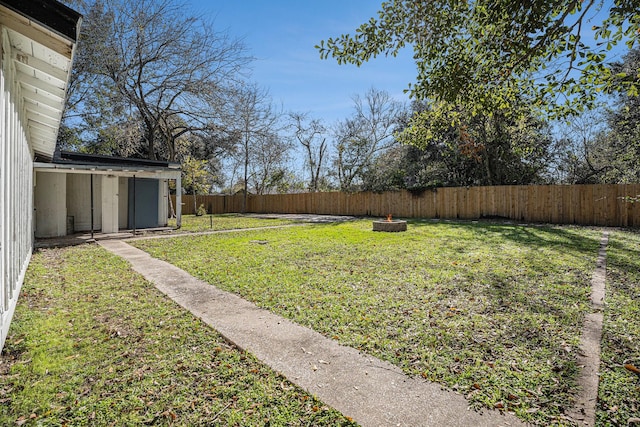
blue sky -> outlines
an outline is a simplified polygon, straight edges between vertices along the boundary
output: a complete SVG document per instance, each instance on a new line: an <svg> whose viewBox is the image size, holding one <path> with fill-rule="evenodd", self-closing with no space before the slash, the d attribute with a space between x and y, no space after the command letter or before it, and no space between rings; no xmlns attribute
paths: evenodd
<svg viewBox="0 0 640 427"><path fill-rule="evenodd" d="M324 39L346 33L353 33L356 28L376 14L381 2L373 0L279 0L275 1L255 0L190 0L194 10L204 18L213 20L217 30L226 30L231 36L242 38L250 54L256 58L253 64L252 81L268 89L275 104L282 105L283 111L308 112L312 117L324 119L328 125L351 114L353 106L352 96L356 94L362 95L371 87L385 91L400 101L408 101L408 96L402 92L415 80L416 70L411 51L407 50L395 58L382 57L365 64L359 68L352 65L338 65L334 59L321 60L314 46Z"/></svg>

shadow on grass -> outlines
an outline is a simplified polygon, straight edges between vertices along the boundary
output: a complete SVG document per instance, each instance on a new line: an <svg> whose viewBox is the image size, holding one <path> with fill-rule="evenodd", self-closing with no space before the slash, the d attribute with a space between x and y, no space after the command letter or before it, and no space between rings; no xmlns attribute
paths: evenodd
<svg viewBox="0 0 640 427"><path fill-rule="evenodd" d="M556 247L561 246L590 255L599 247L601 235L587 236L567 226L560 226L529 224L525 225L509 223L500 223L479 221L459 222L455 221L423 220L406 220L413 227L447 227L473 231L474 235L487 236L497 235L513 242L531 247Z"/></svg>
<svg viewBox="0 0 640 427"><path fill-rule="evenodd" d="M615 254L615 264L616 268L628 274L638 272L638 266L640 258L640 246L634 246L621 241L617 238L610 238L608 246L611 250L609 251L608 258Z"/></svg>

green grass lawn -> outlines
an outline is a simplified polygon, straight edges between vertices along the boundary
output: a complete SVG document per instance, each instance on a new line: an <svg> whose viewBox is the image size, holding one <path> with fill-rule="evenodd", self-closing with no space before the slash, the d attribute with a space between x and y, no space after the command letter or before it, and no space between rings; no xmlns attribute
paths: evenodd
<svg viewBox="0 0 640 427"><path fill-rule="evenodd" d="M257 361L254 357L231 346L209 327L162 295L139 275L131 271L127 263L94 244L74 248L44 250L34 254L0 362L0 425L69 426L134 426L147 425L202 426L220 425L239 426L271 425L275 426L352 425L350 421L292 384Z"/></svg>
<svg viewBox="0 0 640 427"><path fill-rule="evenodd" d="M575 361L584 313L589 309L590 279L595 266L601 231L583 228L410 221L407 233L372 233L370 220L342 224L244 232L212 236L192 236L160 241L138 241L135 245L219 287L237 293L259 305L316 330L343 343L400 366L406 373L442 383L466 396L474 406L513 411L524 420L544 425L568 423L563 414L571 403L578 368Z"/></svg>
<svg viewBox="0 0 640 427"><path fill-rule="evenodd" d="M598 410L598 420L601 425L627 425L630 418L640 418L640 378L624 368L624 364L629 363L640 368L640 233L613 232L610 237L607 252L606 304L602 346Z"/></svg>
<svg viewBox="0 0 640 427"><path fill-rule="evenodd" d="M250 231L137 242L133 244L202 278L339 341L396 364L408 373L441 383L465 395L473 405L515 412L520 418L541 425L571 425L563 415L573 396L577 369L575 359L583 315L589 308L590 279L594 268L601 231L584 228L410 221L407 233L373 233L369 221ZM43 251L34 254L0 364L0 425L263 425L269 420L271 425L347 425L351 422L294 386L245 353L228 345L219 335L161 295L122 261L94 245ZM607 289L597 425L626 425L631 418L640 416L640 381L622 366L628 362L640 367L640 234L617 231L611 233L607 261ZM264 220L225 215L231 228L260 226Z"/></svg>
<svg viewBox="0 0 640 427"><path fill-rule="evenodd" d="M232 214L210 215L201 215L203 216L187 215L182 216L182 226L177 232L201 232L263 227L287 225L293 224L299 222L285 219L271 219L259 218L238 214ZM176 219L170 219L168 224L171 228L176 226Z"/></svg>

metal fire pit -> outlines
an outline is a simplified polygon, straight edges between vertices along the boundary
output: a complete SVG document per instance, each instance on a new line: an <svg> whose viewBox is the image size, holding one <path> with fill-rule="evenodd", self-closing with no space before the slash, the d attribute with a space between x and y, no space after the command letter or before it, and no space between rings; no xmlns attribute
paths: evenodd
<svg viewBox="0 0 640 427"><path fill-rule="evenodd" d="M401 232L407 230L407 222L402 220L390 220L392 221L384 220L379 220L377 221L373 221L373 231L396 232Z"/></svg>

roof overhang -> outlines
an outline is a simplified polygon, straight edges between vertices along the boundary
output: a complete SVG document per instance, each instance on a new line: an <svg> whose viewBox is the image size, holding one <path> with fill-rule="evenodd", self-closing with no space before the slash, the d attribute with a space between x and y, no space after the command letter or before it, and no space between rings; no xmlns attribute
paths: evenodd
<svg viewBox="0 0 640 427"><path fill-rule="evenodd" d="M80 14L54 0L0 0L0 30L3 34L3 56L15 73L15 80L19 86L17 95L21 98L28 141L37 158L52 159L55 150L57 137L65 104L67 90L81 19Z"/></svg>

